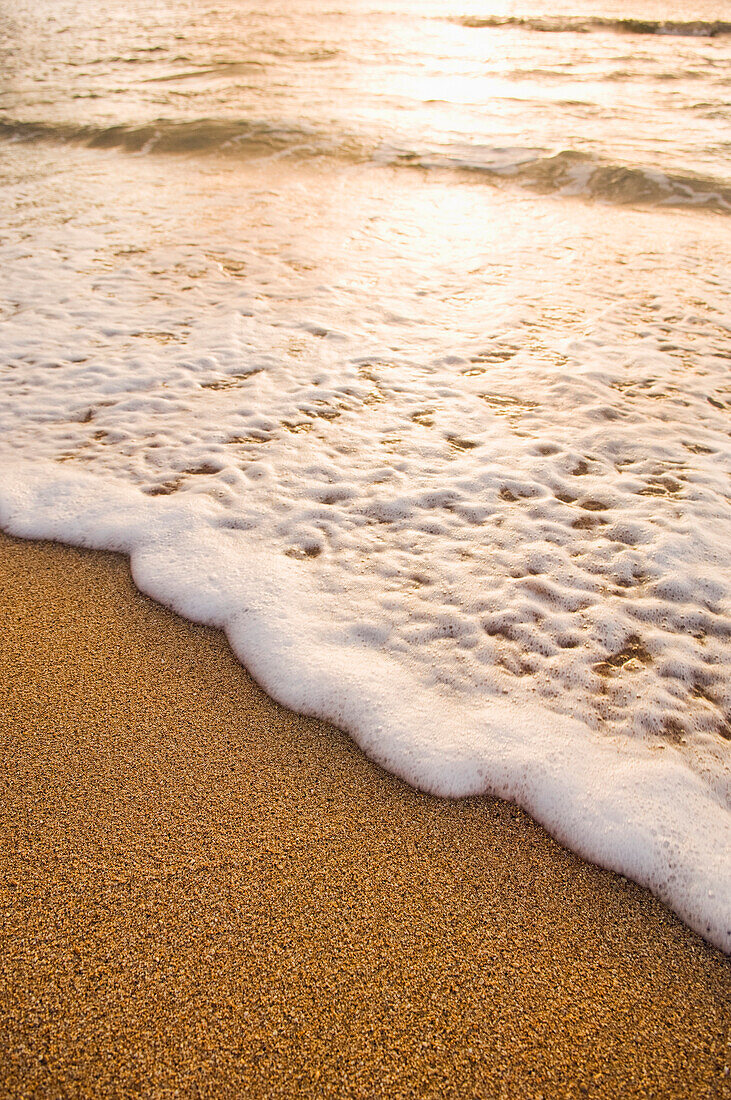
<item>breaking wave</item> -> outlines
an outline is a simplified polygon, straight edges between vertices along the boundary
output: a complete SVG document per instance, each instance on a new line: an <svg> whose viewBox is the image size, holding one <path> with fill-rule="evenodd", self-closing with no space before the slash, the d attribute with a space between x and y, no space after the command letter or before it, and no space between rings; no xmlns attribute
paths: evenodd
<svg viewBox="0 0 731 1100"><path fill-rule="evenodd" d="M383 143L376 145L356 136L283 123L245 120L159 120L145 125L101 127L28 122L0 119L0 138L13 141L74 143L100 149L116 149L139 154L215 154L245 158L285 156L295 159L325 157L364 163L373 162L396 167L478 173L495 182L510 181L540 193L583 197L619 205L694 206L725 213L731 212L731 182L690 172L667 173L657 168L608 162L577 150L548 151L539 147L501 147L468 143L436 145L420 149Z"/></svg>
<svg viewBox="0 0 731 1100"><path fill-rule="evenodd" d="M115 148L134 153L163 153L167 154L220 153L250 157L287 153L301 157L331 155L343 157L357 153L357 148L349 148L347 138L326 133L314 127L243 119L196 119L177 121L163 119L142 125L80 126L72 124L12 120L0 118L0 137L14 141L75 143L101 149Z"/></svg>
<svg viewBox="0 0 731 1100"><path fill-rule="evenodd" d="M454 145L437 150L416 151L391 149L380 151L380 159L420 168L450 168L515 181L540 192L584 196L611 203L672 206L681 205L701 206L725 213L731 212L731 183L691 173L667 173L656 168L609 163L577 150L567 150L551 153L535 149L503 149L487 147Z"/></svg>

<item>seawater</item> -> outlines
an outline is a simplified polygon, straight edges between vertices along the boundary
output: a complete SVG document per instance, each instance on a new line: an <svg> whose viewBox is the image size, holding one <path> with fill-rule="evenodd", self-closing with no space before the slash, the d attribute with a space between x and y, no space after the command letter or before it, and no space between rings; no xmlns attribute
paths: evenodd
<svg viewBox="0 0 731 1100"><path fill-rule="evenodd" d="M336 721L374 759L412 784L449 797L486 792L516 800L566 845L648 886L700 934L727 951L731 945L729 486L731 179L728 172L731 27L718 3L422 3L354 0L336 5L165 2L36 0L0 10L2 237L0 241L0 523L11 532L126 552L138 587L187 616L225 629L236 653L266 689L290 707Z"/></svg>

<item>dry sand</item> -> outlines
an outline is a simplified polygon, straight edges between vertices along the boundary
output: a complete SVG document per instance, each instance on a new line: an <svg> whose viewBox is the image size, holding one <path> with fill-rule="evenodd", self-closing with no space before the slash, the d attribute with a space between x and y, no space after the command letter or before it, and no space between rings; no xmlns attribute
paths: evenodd
<svg viewBox="0 0 731 1100"><path fill-rule="evenodd" d="M0 1089L3 1097L320 1097L729 1097L728 1022L731 987L727 962L639 887L571 856L514 807L487 798L450 803L420 794L368 763L346 737L328 725L298 717L272 702L234 661L221 634L188 624L135 592L122 557L10 540L0 539L2 606L2 908Z"/></svg>

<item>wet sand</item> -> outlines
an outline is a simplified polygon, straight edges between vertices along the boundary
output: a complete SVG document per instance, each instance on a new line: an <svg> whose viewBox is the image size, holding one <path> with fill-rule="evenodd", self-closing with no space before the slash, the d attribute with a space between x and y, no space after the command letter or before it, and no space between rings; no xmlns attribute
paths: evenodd
<svg viewBox="0 0 731 1100"><path fill-rule="evenodd" d="M731 1091L728 1027L731 990L728 963L641 888L568 854L514 806L484 798L449 803L419 793L370 764L344 735L326 724L298 717L272 702L234 661L221 634L183 621L136 592L123 557L0 538L2 799L1 807L0 1091L3 1097L596 1097L728 1097Z"/></svg>

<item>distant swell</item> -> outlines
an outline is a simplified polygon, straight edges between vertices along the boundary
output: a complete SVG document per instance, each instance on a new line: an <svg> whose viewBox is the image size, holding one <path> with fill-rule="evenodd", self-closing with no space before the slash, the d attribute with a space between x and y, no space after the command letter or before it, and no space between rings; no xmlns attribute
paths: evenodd
<svg viewBox="0 0 731 1100"><path fill-rule="evenodd" d="M463 26L475 28L490 28L513 27L550 33L572 32L585 33L601 30L618 33L650 35L667 35L697 37L714 37L731 34L731 21L659 21L628 18L620 19L596 17L570 17L464 16L449 20Z"/></svg>
<svg viewBox="0 0 731 1100"><path fill-rule="evenodd" d="M454 145L417 149L381 145L378 149L352 136L255 121L192 120L184 122L160 121L142 126L78 127L72 125L23 122L0 119L0 137L10 141L76 143L99 149L119 149L138 154L216 154L246 158L286 155L292 158L328 157L364 163L371 161L395 167L480 173L495 182L510 181L539 192L588 197L615 204L701 207L731 214L731 182L689 173L669 174L653 168L609 163L571 149L551 154L539 148L504 148L476 145Z"/></svg>

